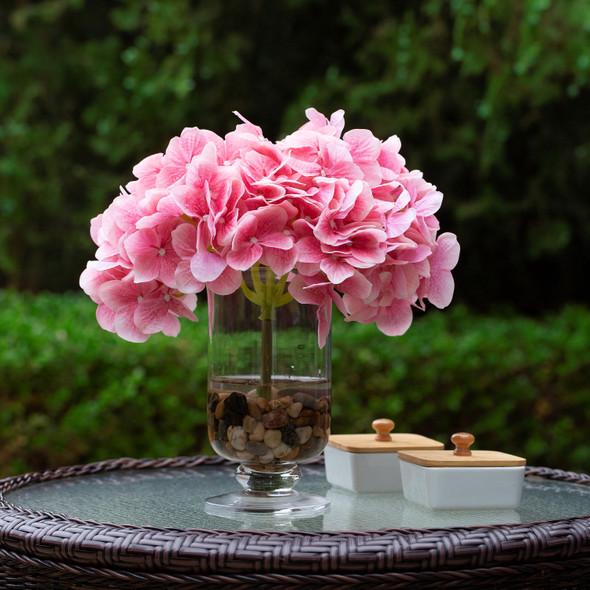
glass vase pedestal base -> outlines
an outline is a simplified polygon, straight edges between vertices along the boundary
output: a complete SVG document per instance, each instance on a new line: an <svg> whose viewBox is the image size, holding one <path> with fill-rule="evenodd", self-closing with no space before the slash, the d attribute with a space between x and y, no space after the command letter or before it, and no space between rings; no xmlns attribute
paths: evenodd
<svg viewBox="0 0 590 590"><path fill-rule="evenodd" d="M205 499L205 508L208 513L218 516L227 517L238 514L266 515L300 518L316 516L326 511L331 502L325 497L291 489L300 478L301 474L300 468L296 465L285 465L288 469L276 471L276 465L274 470L264 471L258 471L240 464L235 473L237 481L244 487L240 490Z"/></svg>
<svg viewBox="0 0 590 590"><path fill-rule="evenodd" d="M255 493L241 490L205 499L205 509L207 513L217 516L225 517L240 514L274 515L280 517L307 518L322 514L328 509L330 502L326 497L295 491L282 495L274 495Z"/></svg>

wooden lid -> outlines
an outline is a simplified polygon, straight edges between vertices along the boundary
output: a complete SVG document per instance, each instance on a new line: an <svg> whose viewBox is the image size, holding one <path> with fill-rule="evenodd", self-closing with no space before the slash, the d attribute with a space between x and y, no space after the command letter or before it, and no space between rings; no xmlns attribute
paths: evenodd
<svg viewBox="0 0 590 590"><path fill-rule="evenodd" d="M444 449L444 444L421 435L408 433L399 433L389 434L394 427L394 422L388 419L378 419L373 421L372 426L377 434L357 434L331 435L328 442L329 446L351 453L376 453L397 452L404 449Z"/></svg>
<svg viewBox="0 0 590 590"><path fill-rule="evenodd" d="M436 451L426 450L418 450L400 451L399 458L408 462L428 467L499 467L522 466L526 465L526 459L516 456L496 451L478 450L471 451L469 447L474 443L474 436L469 433L456 433L450 439L455 445L455 450L440 450Z"/></svg>

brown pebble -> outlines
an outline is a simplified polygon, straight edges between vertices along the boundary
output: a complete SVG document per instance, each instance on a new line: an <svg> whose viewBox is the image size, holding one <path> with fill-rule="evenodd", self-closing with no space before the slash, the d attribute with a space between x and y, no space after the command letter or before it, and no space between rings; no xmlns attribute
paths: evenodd
<svg viewBox="0 0 590 590"><path fill-rule="evenodd" d="M323 413L327 412L329 409L329 402L327 398L323 397L318 400L317 406L317 410Z"/></svg>
<svg viewBox="0 0 590 590"><path fill-rule="evenodd" d="M270 429L274 429L279 428L286 425L289 421L286 411L281 409L282 410L274 410L267 412L262 416L262 420L265 426Z"/></svg>
<svg viewBox="0 0 590 590"><path fill-rule="evenodd" d="M293 402L301 402L305 408L309 408L314 410L317 409L318 400L313 396L307 393L303 392L298 392L293 395Z"/></svg>
<svg viewBox="0 0 590 590"><path fill-rule="evenodd" d="M246 415L243 422L243 427L246 433L250 434L255 431L254 430L258 422L257 421L253 416L249 415Z"/></svg>
<svg viewBox="0 0 590 590"><path fill-rule="evenodd" d="M324 433L324 429L318 424L315 424L312 431L312 435L315 437L323 437Z"/></svg>
<svg viewBox="0 0 590 590"><path fill-rule="evenodd" d="M260 420L262 416L262 412L260 408L254 400L249 399L248 402L248 412L250 416L257 420Z"/></svg>
<svg viewBox="0 0 590 590"><path fill-rule="evenodd" d="M270 411L271 410L284 409L284 407L280 399L274 399L269 402Z"/></svg>
<svg viewBox="0 0 590 590"><path fill-rule="evenodd" d="M261 397L255 399L255 401L258 406L261 410L263 412L268 412L270 408L269 404L267 400Z"/></svg>
<svg viewBox="0 0 590 590"><path fill-rule="evenodd" d="M222 400L216 405L215 412L215 419L217 419L218 420L222 418L224 411L225 406L225 402L226 401Z"/></svg>
<svg viewBox="0 0 590 590"><path fill-rule="evenodd" d="M299 455L300 449L298 446L294 446L296 447L292 447L291 452L286 456L281 459L284 461L291 461L293 460Z"/></svg>
<svg viewBox="0 0 590 590"><path fill-rule="evenodd" d="M315 421L315 416L314 411L308 408L301 409L299 416L292 422L296 426L304 426L313 425Z"/></svg>

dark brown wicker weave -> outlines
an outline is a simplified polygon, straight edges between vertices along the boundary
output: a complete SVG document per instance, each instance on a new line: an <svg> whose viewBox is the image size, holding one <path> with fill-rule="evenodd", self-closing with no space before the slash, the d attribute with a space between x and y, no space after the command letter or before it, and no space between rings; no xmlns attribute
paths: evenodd
<svg viewBox="0 0 590 590"><path fill-rule="evenodd" d="M368 587L382 589L493 587L502 588L590 588L590 516L541 523L417 530L405 529L356 532L270 532L186 530L114 525L73 519L66 516L24 509L11 504L4 499L4 493L32 484L50 480L118 470L176 467L182 468L225 463L219 457L198 457L152 460L123 459L24 475L0 480L0 588L74 589L89 588L225 588L312 588L343 589ZM585 485L590 484L590 476L544 468L527 468L527 474Z"/></svg>

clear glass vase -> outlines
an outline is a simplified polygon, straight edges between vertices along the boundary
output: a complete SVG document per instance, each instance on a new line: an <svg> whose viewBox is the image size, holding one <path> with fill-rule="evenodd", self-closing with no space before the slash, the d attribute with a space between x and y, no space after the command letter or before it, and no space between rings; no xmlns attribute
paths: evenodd
<svg viewBox="0 0 590 590"><path fill-rule="evenodd" d="M209 293L209 323L208 434L213 449L221 456L240 463L235 473L242 490L206 499L207 511L223 515L234 512L269 513L306 516L321 512L330 504L326 498L300 492L292 489L302 475L298 463L314 458L321 453L327 443L330 430L331 384L330 335L322 348L318 346L318 307L311 305L303 305L294 300L287 291L286 277L276 277L268 267L256 266L245 273L242 288L230 295L222 296Z"/></svg>

